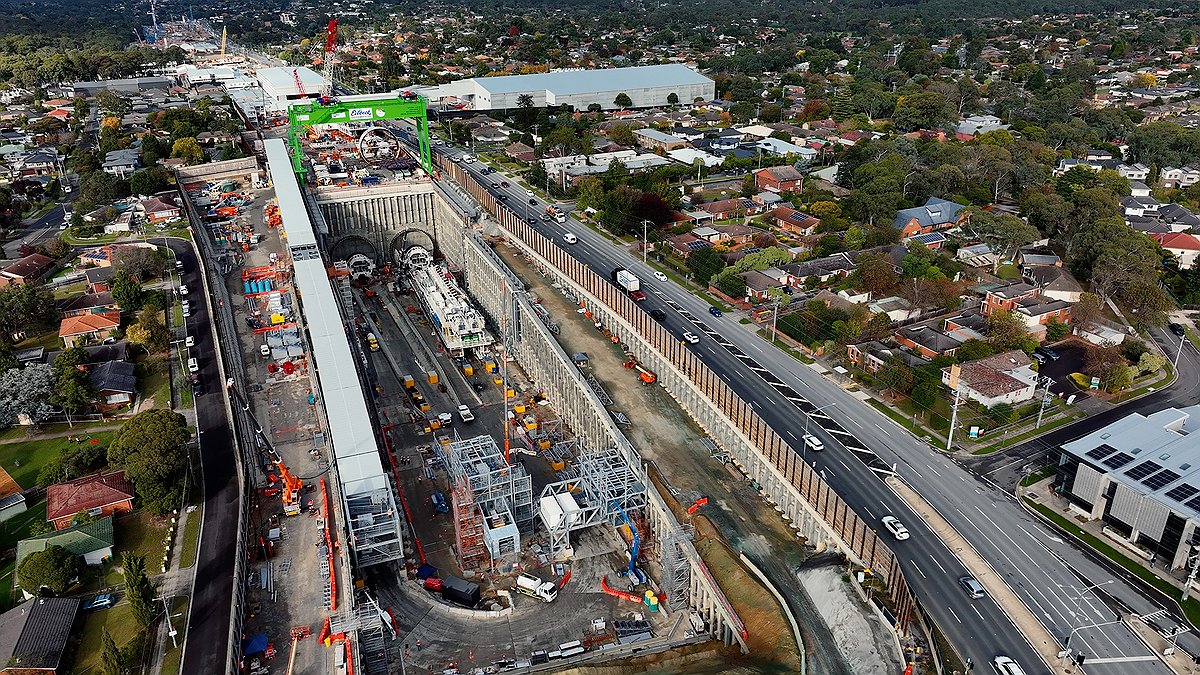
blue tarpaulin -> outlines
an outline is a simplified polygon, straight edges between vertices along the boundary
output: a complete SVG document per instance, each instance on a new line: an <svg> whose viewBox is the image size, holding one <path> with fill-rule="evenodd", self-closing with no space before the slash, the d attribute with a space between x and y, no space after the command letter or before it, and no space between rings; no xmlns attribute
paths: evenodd
<svg viewBox="0 0 1200 675"><path fill-rule="evenodd" d="M422 564L417 571L418 577L421 579L425 579L437 574L437 568L427 564Z"/></svg>
<svg viewBox="0 0 1200 675"><path fill-rule="evenodd" d="M246 638L243 642L243 655L250 656L265 652L269 642L266 632Z"/></svg>

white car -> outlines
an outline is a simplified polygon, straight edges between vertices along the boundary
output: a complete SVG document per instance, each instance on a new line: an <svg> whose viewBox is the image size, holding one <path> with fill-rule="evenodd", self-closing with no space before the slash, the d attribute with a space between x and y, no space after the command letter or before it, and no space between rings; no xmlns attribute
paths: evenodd
<svg viewBox="0 0 1200 675"><path fill-rule="evenodd" d="M564 241L569 244L574 244L578 242L578 238L573 234L568 232L563 235Z"/></svg>
<svg viewBox="0 0 1200 675"><path fill-rule="evenodd" d="M181 303L182 315L184 317L190 317L190 303L186 300Z"/></svg>
<svg viewBox="0 0 1200 675"><path fill-rule="evenodd" d="M476 418L470 410L468 406L464 405L458 405L458 412L463 422L467 423L471 422Z"/></svg>
<svg viewBox="0 0 1200 675"><path fill-rule="evenodd" d="M190 293L187 287L188 286L180 284L178 291L180 296L186 296Z"/></svg>
<svg viewBox="0 0 1200 675"><path fill-rule="evenodd" d="M699 337L695 334L691 332L683 332L683 338L687 343L691 344L695 344L700 341Z"/></svg>
<svg viewBox="0 0 1200 675"><path fill-rule="evenodd" d="M898 541L906 540L911 536L907 529L898 519L888 514L881 519L881 523L886 530Z"/></svg>
<svg viewBox="0 0 1200 675"><path fill-rule="evenodd" d="M195 344L195 340L193 336L189 335L185 337L185 347L192 348Z"/></svg>
<svg viewBox="0 0 1200 675"><path fill-rule="evenodd" d="M453 416L449 413L444 412L438 414L438 420L442 426L450 426L453 421Z"/></svg>
<svg viewBox="0 0 1200 675"><path fill-rule="evenodd" d="M1025 675L1025 671L1012 658L1005 655L997 655L993 661L994 668L1002 675Z"/></svg>
<svg viewBox="0 0 1200 675"><path fill-rule="evenodd" d="M822 441L812 434L807 434L802 437L808 448L814 451L823 451L824 447Z"/></svg>
<svg viewBox="0 0 1200 675"><path fill-rule="evenodd" d="M653 273L654 278L661 282L667 282L668 278L663 272L655 270Z"/></svg>
<svg viewBox="0 0 1200 675"><path fill-rule="evenodd" d="M197 373L199 370L198 362L196 358L188 358L187 365L188 371L192 373Z"/></svg>
<svg viewBox="0 0 1200 675"><path fill-rule="evenodd" d="M271 351L270 347L266 344L262 344L260 347L260 354L265 357L271 356Z"/></svg>

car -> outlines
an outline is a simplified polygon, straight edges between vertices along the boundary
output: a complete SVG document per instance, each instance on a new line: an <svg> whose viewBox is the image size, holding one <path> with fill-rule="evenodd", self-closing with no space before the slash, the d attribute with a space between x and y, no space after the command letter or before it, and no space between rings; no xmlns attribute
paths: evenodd
<svg viewBox="0 0 1200 675"><path fill-rule="evenodd" d="M204 394L204 387L198 375L192 375L190 382L193 396L199 396Z"/></svg>
<svg viewBox="0 0 1200 675"><path fill-rule="evenodd" d="M1054 350L1048 347L1038 347L1035 351L1040 353L1052 361L1057 361L1060 357L1058 353Z"/></svg>
<svg viewBox="0 0 1200 675"><path fill-rule="evenodd" d="M531 225L533 225L537 223L537 219L533 217L526 218L526 222Z"/></svg>
<svg viewBox="0 0 1200 675"><path fill-rule="evenodd" d="M1180 337L1184 337L1186 333L1184 326L1178 323L1173 322L1168 324L1168 326L1172 333Z"/></svg>
<svg viewBox="0 0 1200 675"><path fill-rule="evenodd" d="M180 296L186 296L190 293L186 285L180 284L178 291Z"/></svg>
<svg viewBox="0 0 1200 675"><path fill-rule="evenodd" d="M82 606L83 611L90 611L109 608L116 604L116 597L111 593L106 593L95 596Z"/></svg>
<svg viewBox="0 0 1200 675"><path fill-rule="evenodd" d="M181 304L182 316L185 317L189 317L191 313L190 310L190 305L189 301L184 300Z"/></svg>
<svg viewBox="0 0 1200 675"><path fill-rule="evenodd" d="M690 344L695 344L700 341L699 337L695 334L691 332L683 332L683 340Z"/></svg>
<svg viewBox="0 0 1200 675"><path fill-rule="evenodd" d="M657 270L652 273L655 279L661 282L668 282L668 277L662 272Z"/></svg>
<svg viewBox="0 0 1200 675"><path fill-rule="evenodd" d="M187 364L188 371L192 373L197 373L199 370L198 360L194 357L188 359Z"/></svg>
<svg viewBox="0 0 1200 675"><path fill-rule="evenodd" d="M574 244L578 242L578 238L573 234L568 232L563 235L563 240L568 244Z"/></svg>
<svg viewBox="0 0 1200 675"><path fill-rule="evenodd" d="M896 540L901 541L909 539L910 534L906 527L894 516L888 515L881 518L881 524Z"/></svg>
<svg viewBox="0 0 1200 675"><path fill-rule="evenodd" d="M451 157L451 161L455 162L456 163L461 163L463 160L461 156L453 156L455 157Z"/></svg>
<svg viewBox="0 0 1200 675"><path fill-rule="evenodd" d="M1041 352L1035 351L1030 357L1040 365L1044 365L1049 359L1043 354Z"/></svg>
<svg viewBox="0 0 1200 675"><path fill-rule="evenodd" d="M993 666L1000 675L1025 675L1025 671L1011 657L1001 654L993 658Z"/></svg>
<svg viewBox="0 0 1200 675"><path fill-rule="evenodd" d="M449 413L444 412L438 414L438 420L441 425L445 427L447 426L451 426L453 422L453 416Z"/></svg>
<svg viewBox="0 0 1200 675"><path fill-rule="evenodd" d="M476 382L472 382L472 388L477 392L482 392L486 390L486 385L480 382L474 381Z"/></svg>
<svg viewBox="0 0 1200 675"><path fill-rule="evenodd" d="M67 230L70 225L70 224L69 220L65 220L59 225L59 230Z"/></svg>
<svg viewBox="0 0 1200 675"><path fill-rule="evenodd" d="M480 171L481 176L482 175L488 175L492 170L488 167L483 167Z"/></svg>
<svg viewBox="0 0 1200 675"><path fill-rule="evenodd" d="M709 310L708 310L711 315L715 317L719 317L723 316L723 312L719 308L714 306L710 306Z"/></svg>
<svg viewBox="0 0 1200 675"><path fill-rule="evenodd" d="M552 216L548 213L546 213L541 216L541 220L544 222L551 222L552 220Z"/></svg>
<svg viewBox="0 0 1200 675"><path fill-rule="evenodd" d="M467 405L458 405L458 412L460 417L464 423L468 423L474 421L475 417Z"/></svg>
<svg viewBox="0 0 1200 675"><path fill-rule="evenodd" d="M269 357L271 355L271 351L270 347L266 344L261 344L259 350L261 355L265 357Z"/></svg>
<svg viewBox="0 0 1200 675"><path fill-rule="evenodd" d="M958 579L959 584L967 593L971 599L977 599L986 596L986 591L982 585L973 576L963 576Z"/></svg>
<svg viewBox="0 0 1200 675"><path fill-rule="evenodd" d="M535 193L531 190L527 189L526 192L528 197L533 198L535 197Z"/></svg>
<svg viewBox="0 0 1200 675"><path fill-rule="evenodd" d="M195 338L191 335L187 335L185 338L185 347L189 348L195 346Z"/></svg>
<svg viewBox="0 0 1200 675"><path fill-rule="evenodd" d="M492 188L497 189L500 187L499 182L492 182L491 185Z"/></svg>
<svg viewBox="0 0 1200 675"><path fill-rule="evenodd" d="M498 194L495 199L499 202L504 202L508 199L507 195L503 194Z"/></svg>
<svg viewBox="0 0 1200 675"><path fill-rule="evenodd" d="M639 302L646 300L647 298L646 294L640 290L635 291L631 291L630 296L634 301Z"/></svg>
<svg viewBox="0 0 1200 675"><path fill-rule="evenodd" d="M804 434L803 439L806 447L817 452L823 451L824 447L822 441L812 434Z"/></svg>
<svg viewBox="0 0 1200 675"><path fill-rule="evenodd" d="M505 188L509 187L509 183L506 181L501 181L501 187Z"/></svg>
<svg viewBox="0 0 1200 675"><path fill-rule="evenodd" d="M665 321L666 315L664 311L660 309L655 309L650 311L650 316L655 320L661 322Z"/></svg>
<svg viewBox="0 0 1200 675"><path fill-rule="evenodd" d="M474 157L468 154L469 155L463 155L462 159L463 163L470 163L474 161Z"/></svg>
<svg viewBox="0 0 1200 675"><path fill-rule="evenodd" d="M537 200L538 199L530 197L532 198L529 198L528 203L531 205L537 205Z"/></svg>

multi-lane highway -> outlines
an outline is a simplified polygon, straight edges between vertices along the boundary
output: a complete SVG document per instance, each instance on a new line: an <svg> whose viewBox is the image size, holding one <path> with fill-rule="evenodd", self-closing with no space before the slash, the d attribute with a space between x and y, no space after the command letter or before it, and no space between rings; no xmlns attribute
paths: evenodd
<svg viewBox="0 0 1200 675"><path fill-rule="evenodd" d="M734 317L710 317L707 303L675 284L652 282L652 270L619 246L570 218L564 225L537 220L547 205L537 198L531 206L524 188L503 174L480 175L483 165L473 161L462 165L494 194L505 194L507 203L519 216L535 218L535 227L602 274L621 266L634 271L649 288L645 308L665 311L667 327L680 336L684 330L701 333L701 341L693 347L704 362L756 408L757 412L800 453L807 412L814 412L807 430L823 440L826 450L805 457L864 519L875 522L888 513L902 518L913 538L892 545L904 562L907 578L924 605L963 656L977 663L989 662L997 653L1008 653L1037 673L1040 660L1009 620L1004 609L988 598L972 600L958 587L957 578L967 573L963 565L881 480L869 466L896 467L896 473L920 494L970 543L1060 643L1070 636L1072 649L1089 654L1088 673L1164 673L1169 672L1137 637L1119 621L1121 613L1158 611L1160 599L1123 579L1094 589L1089 587L1113 577L1112 571L1028 514L1009 494L966 470L955 461L918 440L826 378L763 341ZM434 151L452 156L464 153L439 145ZM579 242L571 246L562 239L565 232L576 234ZM1181 362L1181 366L1200 370L1200 365ZM510 185L490 187L504 180Z"/></svg>

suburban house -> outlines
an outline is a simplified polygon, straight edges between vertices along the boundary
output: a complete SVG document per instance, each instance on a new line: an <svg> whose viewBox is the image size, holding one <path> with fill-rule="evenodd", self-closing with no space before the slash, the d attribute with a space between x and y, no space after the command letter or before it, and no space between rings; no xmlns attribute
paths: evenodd
<svg viewBox="0 0 1200 675"><path fill-rule="evenodd" d="M890 296L867 303L871 313L884 314L893 322L906 320L920 315L920 309L916 308L906 299L896 296Z"/></svg>
<svg viewBox="0 0 1200 675"><path fill-rule="evenodd" d="M524 162L532 162L535 158L535 149L523 143L515 142L505 147L505 154L513 159Z"/></svg>
<svg viewBox="0 0 1200 675"><path fill-rule="evenodd" d="M922 325L904 327L898 330L894 337L898 343L927 358L932 359L942 355L953 356L959 346L965 341L941 332L930 326Z"/></svg>
<svg viewBox="0 0 1200 675"><path fill-rule="evenodd" d="M1039 295L1040 289L1036 286L1022 282L1016 282L999 287L990 289L986 293L982 307L983 316L989 316L996 311L1013 311L1021 301L1033 298Z"/></svg>
<svg viewBox="0 0 1200 675"><path fill-rule="evenodd" d="M53 485L47 488L47 521L51 523L56 530L63 530L72 526L74 517L79 513L84 512L95 517L108 516L133 510L134 487L126 480L123 470L109 473L86 476L69 482Z"/></svg>
<svg viewBox="0 0 1200 675"><path fill-rule="evenodd" d="M1119 326L1106 320L1096 320L1084 326L1076 326L1073 332L1089 342L1102 347L1108 347L1122 344L1126 336L1126 332Z"/></svg>
<svg viewBox="0 0 1200 675"><path fill-rule="evenodd" d="M1071 314L1071 303L1065 301L1039 297L1025 299L1018 304L1013 313L1017 317L1022 319L1033 336L1040 340L1045 338L1046 326L1052 322L1065 323L1069 322Z"/></svg>
<svg viewBox="0 0 1200 675"><path fill-rule="evenodd" d="M112 297L111 293L107 291L95 293L85 293L62 300L57 303L57 308L62 317L70 317L101 312L120 311Z"/></svg>
<svg viewBox="0 0 1200 675"><path fill-rule="evenodd" d="M139 203L139 208L145 215L148 222L152 224L164 222L179 218L181 213L180 207L173 202L170 197L154 197L144 200Z"/></svg>
<svg viewBox="0 0 1200 675"><path fill-rule="evenodd" d="M846 277L856 269L856 265L846 253L838 253L827 257L791 264L782 268L789 276L789 286L799 286L805 284L808 278L815 278L821 282L826 282L835 276Z"/></svg>
<svg viewBox="0 0 1200 675"><path fill-rule="evenodd" d="M778 206L769 213L774 220L775 225L785 232L806 236L814 234L821 223L820 219L787 206Z"/></svg>
<svg viewBox="0 0 1200 675"><path fill-rule="evenodd" d="M685 233L668 237L666 241L673 251L680 256L685 259L694 251L703 248L712 247L710 242L691 233Z"/></svg>
<svg viewBox="0 0 1200 675"><path fill-rule="evenodd" d="M944 320L943 331L948 335L964 341L971 339L981 340L985 339L986 327L986 318L976 310L967 311Z"/></svg>
<svg viewBox="0 0 1200 675"><path fill-rule="evenodd" d="M60 323L59 335L67 349L80 344L99 341L112 335L120 327L120 311L102 311L98 312L66 317L62 319Z"/></svg>
<svg viewBox="0 0 1200 675"><path fill-rule="evenodd" d="M733 198L711 202L699 205L698 209L712 214L715 220L738 218L755 215L761 211L762 206L750 199Z"/></svg>
<svg viewBox="0 0 1200 675"><path fill-rule="evenodd" d="M967 117L956 126L955 134L959 141L969 141L982 134L999 129L1007 129L1008 125L1002 124L1000 118L989 115L979 115Z"/></svg>
<svg viewBox="0 0 1200 675"><path fill-rule="evenodd" d="M101 168L104 172L122 179L127 179L141 167L140 156L140 151L136 149L112 150L106 154Z"/></svg>
<svg viewBox="0 0 1200 675"><path fill-rule="evenodd" d="M87 565L99 565L112 557L115 543L112 518L107 517L18 541L15 560L17 565L29 554L42 551L53 545L61 546L71 553L82 557Z"/></svg>
<svg viewBox="0 0 1200 675"><path fill-rule="evenodd" d="M914 241L921 244L931 250L940 250L948 240L945 235L939 232L927 232L916 234L910 237L906 237L904 241Z"/></svg>
<svg viewBox="0 0 1200 675"><path fill-rule="evenodd" d="M760 190L767 190L775 192L801 192L803 183L803 176L795 167L788 165L780 165L761 169L754 172L756 187Z"/></svg>
<svg viewBox="0 0 1200 675"><path fill-rule="evenodd" d="M24 675L32 673L62 673L64 655L72 639L78 635L76 628L81 599L75 598L35 597L0 615L0 675Z"/></svg>
<svg viewBox="0 0 1200 675"><path fill-rule="evenodd" d="M1200 239L1191 234L1174 232L1161 234L1152 233L1148 235L1162 246L1162 248L1174 255L1178 262L1179 269L1187 270L1195 266L1197 259L1200 255Z"/></svg>
<svg viewBox="0 0 1200 675"><path fill-rule="evenodd" d="M756 301L763 301L768 299L768 291L772 289L784 287L784 283L777 278L761 272L752 270L739 274L746 281L746 296Z"/></svg>
<svg viewBox="0 0 1200 675"><path fill-rule="evenodd" d="M1049 266L1025 268L1025 276L1028 281L1039 288L1041 297L1075 303L1079 301L1083 290L1082 286L1066 268Z"/></svg>
<svg viewBox="0 0 1200 675"><path fill-rule="evenodd" d="M893 226L900 230L902 238L908 238L925 233L952 228L963 224L968 218L963 206L954 202L934 197L930 197L923 206L899 210L893 222Z"/></svg>
<svg viewBox="0 0 1200 675"><path fill-rule="evenodd" d="M111 280L114 275L116 270L111 267L92 267L84 270L85 279L87 280L89 293L97 293L106 292L111 290Z"/></svg>
<svg viewBox="0 0 1200 675"><path fill-rule="evenodd" d="M1019 249L1016 259L1017 264L1023 268L1044 267L1048 266L1053 267L1062 267L1063 263L1060 257L1048 248L1039 246L1027 246Z"/></svg>
<svg viewBox="0 0 1200 675"><path fill-rule="evenodd" d="M0 288L19 283L33 283L40 282L55 269L55 260L40 253L33 253L12 262L0 269Z"/></svg>
<svg viewBox="0 0 1200 675"><path fill-rule="evenodd" d="M1200 168L1196 168L1188 166L1179 168L1175 167L1164 167L1160 172L1159 179L1163 186L1169 188L1185 188L1200 182Z"/></svg>
<svg viewBox="0 0 1200 675"><path fill-rule="evenodd" d="M863 343L847 346L847 359L853 364L862 368L870 373L875 373L887 365L888 360L898 357L905 366L912 368L930 364L929 359L914 353L894 347L889 346L879 341L870 341Z"/></svg>
<svg viewBox="0 0 1200 675"><path fill-rule="evenodd" d="M80 260L81 264L86 265L90 263L99 267L107 267L111 266L116 258L119 258L122 252L136 248L156 248L151 244L107 244L90 250L80 255Z"/></svg>
<svg viewBox="0 0 1200 675"><path fill-rule="evenodd" d="M1032 360L1022 350L1013 350L961 364L955 364L942 370L942 382L968 398L989 407L1002 403L1015 404L1030 400L1034 397L1037 384L1037 374L1031 368Z"/></svg>
<svg viewBox="0 0 1200 675"><path fill-rule="evenodd" d="M98 396L92 406L97 412L107 412L133 403L137 390L137 378L135 374L135 364L125 360L113 360L99 363L91 368L88 374Z"/></svg>

